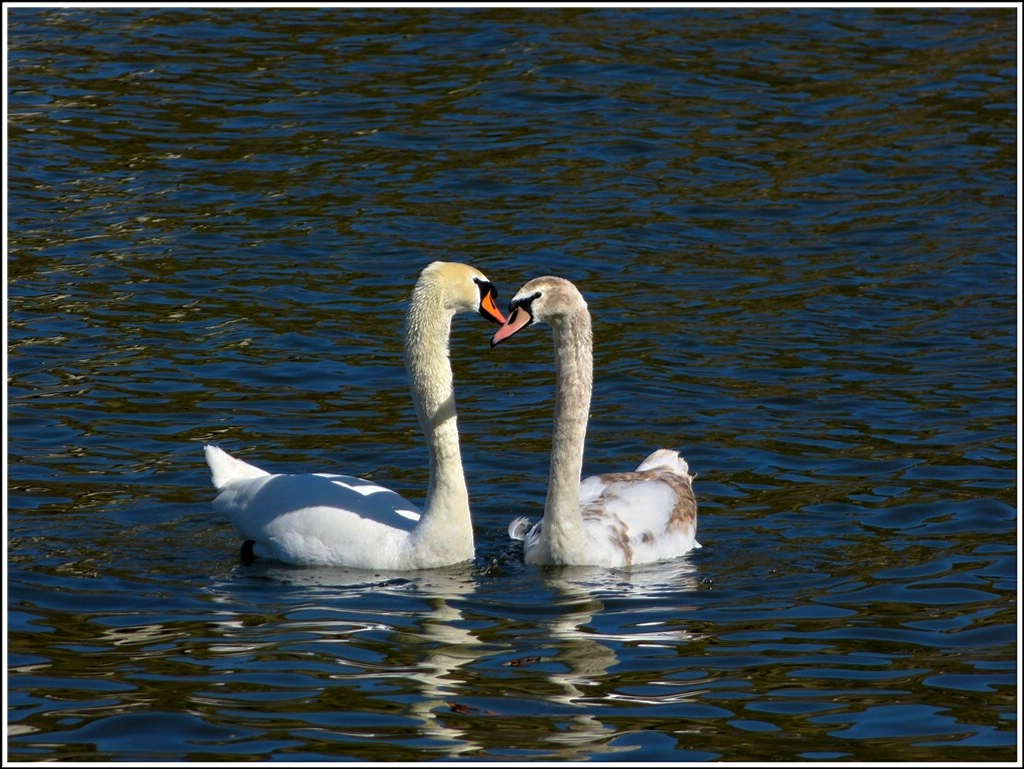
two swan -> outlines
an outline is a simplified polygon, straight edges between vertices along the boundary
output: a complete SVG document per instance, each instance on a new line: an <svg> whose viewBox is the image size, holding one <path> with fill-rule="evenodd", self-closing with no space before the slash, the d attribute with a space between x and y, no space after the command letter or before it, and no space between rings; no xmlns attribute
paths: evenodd
<svg viewBox="0 0 1024 769"><path fill-rule="evenodd" d="M434 261L423 270L414 289L405 325L405 360L416 410L429 450L429 481L423 512L391 490L362 479L332 474L272 475L209 444L204 450L218 494L213 507L230 519L243 538L242 558L269 557L295 564L402 570L442 567L473 558L474 547L467 488L461 462L448 345L451 320L456 313L474 311L502 326L491 339L492 347L534 322L547 322L553 328L556 357L556 405L548 492L543 520L530 529L525 518L516 518L509 527L511 537L523 540L526 563L623 567L676 557L696 547L696 504L687 464L676 452L664 449L653 452L635 471L595 476L579 481L592 386L592 332L586 302L570 281L549 276L530 281L512 298L507 322L495 304L495 289L481 272L467 265Z"/></svg>

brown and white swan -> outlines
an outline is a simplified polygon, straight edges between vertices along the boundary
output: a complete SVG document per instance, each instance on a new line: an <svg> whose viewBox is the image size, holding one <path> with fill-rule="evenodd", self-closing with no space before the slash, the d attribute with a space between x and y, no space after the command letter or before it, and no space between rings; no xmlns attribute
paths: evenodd
<svg viewBox="0 0 1024 769"><path fill-rule="evenodd" d="M509 526L510 537L523 540L523 558L528 564L624 567L674 558L701 546L696 540L697 504L687 463L675 450L659 449L650 454L634 471L596 475L581 480L584 446L592 392L593 371L591 318L585 300L576 287L563 277L545 276L528 281L510 301L508 318L492 337L492 347L534 323L546 323L552 327L556 370L554 427L549 470L549 484L542 520L531 527L525 517L516 518Z"/></svg>

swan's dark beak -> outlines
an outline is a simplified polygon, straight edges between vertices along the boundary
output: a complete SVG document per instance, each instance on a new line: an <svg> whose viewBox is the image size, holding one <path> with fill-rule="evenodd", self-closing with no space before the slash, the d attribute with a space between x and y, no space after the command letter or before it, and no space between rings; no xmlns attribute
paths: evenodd
<svg viewBox="0 0 1024 769"><path fill-rule="evenodd" d="M492 337L490 346L493 347L513 335L533 322L533 317L528 306L524 304L512 306L511 312L508 318Z"/></svg>
<svg viewBox="0 0 1024 769"><path fill-rule="evenodd" d="M496 291L493 285L487 282L478 281L480 293L480 304L477 310L481 316L497 324L504 324L506 320L496 304Z"/></svg>

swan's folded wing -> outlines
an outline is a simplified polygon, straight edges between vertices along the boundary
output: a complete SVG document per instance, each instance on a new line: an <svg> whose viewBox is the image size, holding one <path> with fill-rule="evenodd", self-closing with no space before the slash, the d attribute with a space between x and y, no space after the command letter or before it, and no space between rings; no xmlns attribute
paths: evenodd
<svg viewBox="0 0 1024 769"><path fill-rule="evenodd" d="M689 477L661 468L625 473L616 473L587 477L580 484L580 507L585 526L597 542L610 542L612 546L620 549L627 564L646 562L674 557L696 547L697 508Z"/></svg>
<svg viewBox="0 0 1024 769"><path fill-rule="evenodd" d="M243 538L271 544L277 558L291 562L342 562L341 553L351 553L355 563L364 558L372 558L374 552L392 546L393 538L409 535L419 519L420 511L397 493L371 482L348 476L324 474L285 475L281 474L233 481L224 488L214 501L214 508L229 517Z"/></svg>

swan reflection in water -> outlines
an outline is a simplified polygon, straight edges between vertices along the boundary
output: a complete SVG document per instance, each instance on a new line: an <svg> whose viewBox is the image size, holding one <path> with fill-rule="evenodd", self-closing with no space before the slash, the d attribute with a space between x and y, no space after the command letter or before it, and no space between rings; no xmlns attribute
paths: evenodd
<svg viewBox="0 0 1024 769"><path fill-rule="evenodd" d="M691 639L687 631L665 618L666 607L680 607L679 599L696 589L695 567L687 558L621 571L582 566L534 569L493 577L468 564L445 569L394 573L278 565L246 568L210 590L216 600L235 605L249 603L247 611L217 624L222 636L210 651L236 658L250 685L260 670L283 671L278 661L286 657L307 681L300 691L302 706L280 714L299 721L291 730L317 736L309 750L384 759L389 740L392 757L426 751L444 757L462 755L573 758L634 750L608 743L625 732L602 720L616 713L616 704L645 701L619 692L611 670L620 662L616 650L623 644L675 648ZM517 580L526 574L530 589L499 594L485 580ZM267 586L250 580L287 586L274 592L274 605L264 605L259 595ZM547 619L538 622L537 601L545 603ZM533 625L514 619L522 607ZM396 713L412 721L396 727ZM382 713L382 726L374 725L373 713ZM221 703L237 709L237 698ZM268 697L268 707L281 698ZM275 689L273 677L264 686ZM370 747L371 737L382 746Z"/></svg>
<svg viewBox="0 0 1024 769"><path fill-rule="evenodd" d="M483 749L465 736L465 731L439 718L463 693L454 671L495 649L481 642L470 628L463 627L462 599L477 589L471 565L413 572L391 572L327 568L297 568L279 563L245 567L246 578L282 584L295 590L275 591L276 606L252 605L252 612L266 619L240 616L218 623L224 635L220 651L265 659L298 653L311 657L317 692L303 709L288 712L298 720L315 713L332 712L328 728L319 716L297 727L308 735L312 727L323 731L308 749L324 752L323 742L338 742L337 747L327 752L353 754L349 746L358 746L360 758L386 758L387 742L407 739L396 732L396 711L409 721L408 738L428 739L429 749L448 756ZM238 604L240 586L246 590L245 600L259 601L258 590L244 587L237 578L218 585L214 592L225 602ZM374 725L372 713L383 713L384 728ZM370 737L380 744L364 754ZM288 596L296 598L295 604L281 605Z"/></svg>
<svg viewBox="0 0 1024 769"><path fill-rule="evenodd" d="M596 567L569 567L545 569L545 583L557 593L558 612L544 624L554 656L543 656L546 680L556 688L545 695L548 702L558 704L569 717L562 727L542 739L558 746L558 756L565 758L633 750L633 746L609 745L610 741L627 733L610 721L623 703L663 704L679 698L676 694L642 697L621 693L613 669L620 661L617 650L622 644L673 649L692 640L691 634L674 622L665 620L666 608L685 609L679 602L698 588L695 565L689 559L653 564L626 571L608 570ZM565 669L550 670L552 661ZM646 681L647 687L659 685L660 681ZM675 692L680 682L667 682ZM701 692L690 691L686 697L698 696Z"/></svg>

